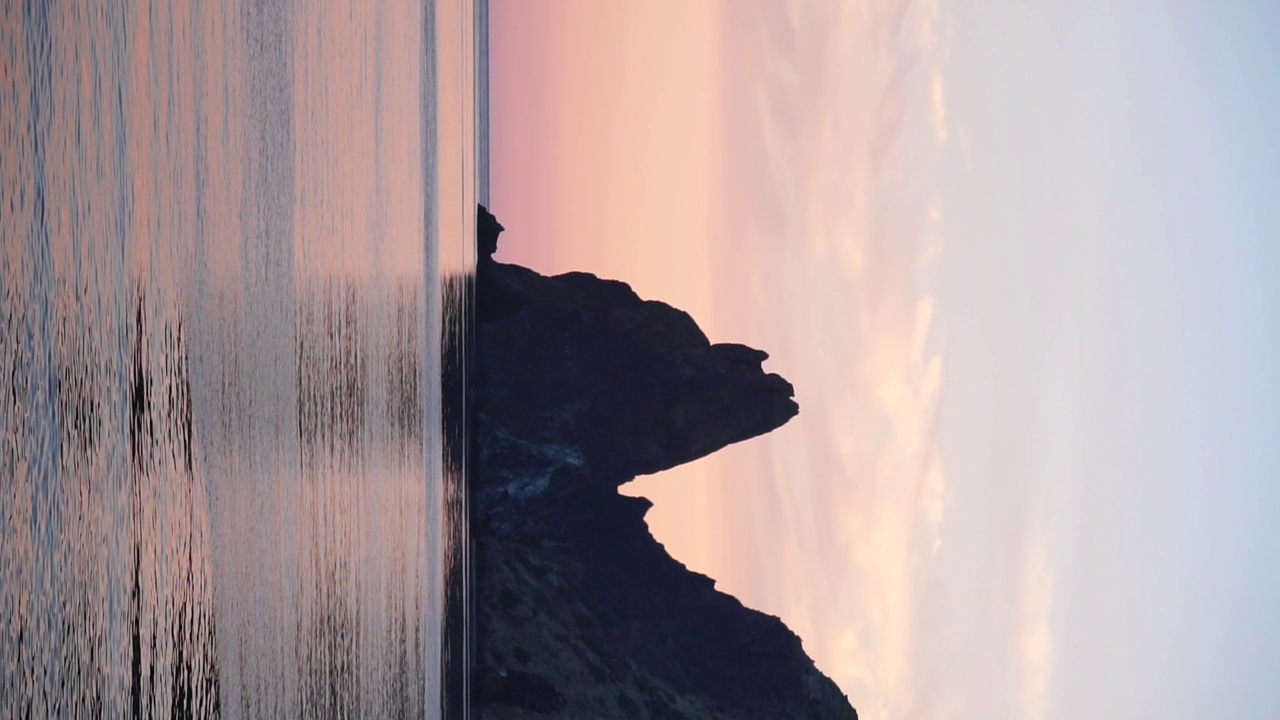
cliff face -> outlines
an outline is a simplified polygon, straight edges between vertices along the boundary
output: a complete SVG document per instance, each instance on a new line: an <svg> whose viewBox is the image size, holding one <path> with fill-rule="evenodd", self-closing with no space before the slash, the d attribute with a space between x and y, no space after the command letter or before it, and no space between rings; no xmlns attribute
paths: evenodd
<svg viewBox="0 0 1280 720"><path fill-rule="evenodd" d="M477 305L482 353L479 357L483 411L514 436L530 442L569 444L582 450L597 475L622 483L637 475L657 472L702 457L728 444L766 433L782 425L798 412L791 385L779 376L760 371L767 354L741 345L711 343L687 314L659 302L641 300L627 285L579 272L548 278L521 267L487 261L481 264L477 285Z"/></svg>
<svg viewBox="0 0 1280 720"><path fill-rule="evenodd" d="M644 520L649 501L618 495L616 487L637 475L663 470L781 426L798 412L790 383L760 369L766 353L739 345L712 345L688 315L661 303L641 300L625 284L578 273L546 278L525 268L495 262L483 253L477 276L479 464L475 484L480 681L481 717L517 717L529 707L570 717L857 718L847 700L804 653L799 639L776 618L749 609L670 557L651 535ZM550 702L542 684L538 702L521 703L515 685L527 686L530 678L554 688L560 702ZM501 226L481 216L481 248L491 253Z"/></svg>

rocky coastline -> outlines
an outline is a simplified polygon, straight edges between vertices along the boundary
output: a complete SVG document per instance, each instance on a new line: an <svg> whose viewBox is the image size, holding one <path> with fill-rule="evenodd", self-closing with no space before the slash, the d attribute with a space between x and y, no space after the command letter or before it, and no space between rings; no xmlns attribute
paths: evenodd
<svg viewBox="0 0 1280 720"><path fill-rule="evenodd" d="M761 369L766 353L736 344L711 344L689 315L660 302L642 300L626 284L579 272L551 277L493 259L502 225L482 207L478 215L476 419L477 469L473 482L474 589L477 626L473 696L479 717L496 719L532 717L653 718L858 718L848 700L805 654L800 641L779 619L747 608L716 588L713 580L681 566L652 536L644 519L649 501L620 495L617 488L638 475L662 471L780 427L799 412L790 383Z"/></svg>

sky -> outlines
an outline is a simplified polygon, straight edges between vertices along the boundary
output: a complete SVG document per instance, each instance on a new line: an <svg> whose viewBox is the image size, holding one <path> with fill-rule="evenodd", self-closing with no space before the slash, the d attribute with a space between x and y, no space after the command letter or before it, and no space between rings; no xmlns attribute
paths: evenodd
<svg viewBox="0 0 1280 720"><path fill-rule="evenodd" d="M507 228L498 258L550 273L582 269L629 282L639 294L688 310L714 341L743 342L771 353L765 367L793 381L802 413L779 431L623 488L655 500L649 525L672 554L754 608L782 617L865 718L1271 717L1280 715L1280 602L1278 486L1280 332L1280 147L1270 132L1280 101L1280 11L1264 3L1096 2L654 2L640 4L490 0L491 205Z"/></svg>

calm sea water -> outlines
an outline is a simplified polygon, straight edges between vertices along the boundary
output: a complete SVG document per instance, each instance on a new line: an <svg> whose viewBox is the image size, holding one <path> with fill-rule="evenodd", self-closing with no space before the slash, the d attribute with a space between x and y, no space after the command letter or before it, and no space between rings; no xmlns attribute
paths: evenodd
<svg viewBox="0 0 1280 720"><path fill-rule="evenodd" d="M462 717L465 712L467 649L466 439L474 205L478 192L476 51L485 49L475 21L484 11L467 0L357 0L343 1L0 2L0 463L0 717Z"/></svg>

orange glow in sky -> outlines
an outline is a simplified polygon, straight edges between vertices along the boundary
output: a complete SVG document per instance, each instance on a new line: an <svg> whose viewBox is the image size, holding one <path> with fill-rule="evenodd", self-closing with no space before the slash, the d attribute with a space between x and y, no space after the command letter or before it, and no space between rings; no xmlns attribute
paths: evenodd
<svg viewBox="0 0 1280 720"><path fill-rule="evenodd" d="M491 20L491 154L496 160L492 188L497 214L509 230L503 239L501 258L546 271L588 270L606 277L626 278L642 296L662 299L702 318L710 312L707 247L712 183L712 136L717 126L715 16L712 4L566 2L562 3L508 3L495 6ZM662 50L655 53L652 39L662 37Z"/></svg>
<svg viewBox="0 0 1280 720"><path fill-rule="evenodd" d="M912 661L916 639L917 569L937 551L944 508L944 476L933 445L943 359L930 342L933 303L920 278L938 253L937 211L913 155L947 141L945 92L935 58L939 41L937 6L887 5L799 10L790 18L767 2L748 12L726 6L678 3L510 2L490 6L492 208L507 228L497 258L549 273L583 270L628 282L643 298L661 300L690 313L714 342L743 342L770 352L765 368L794 382L802 414L777 432L623 488L654 500L649 526L676 559L713 578L748 605L780 616L803 638L807 650L869 717L901 716L919 708Z"/></svg>

